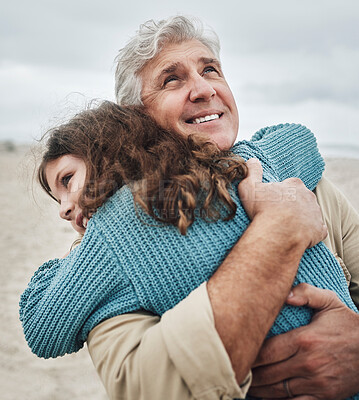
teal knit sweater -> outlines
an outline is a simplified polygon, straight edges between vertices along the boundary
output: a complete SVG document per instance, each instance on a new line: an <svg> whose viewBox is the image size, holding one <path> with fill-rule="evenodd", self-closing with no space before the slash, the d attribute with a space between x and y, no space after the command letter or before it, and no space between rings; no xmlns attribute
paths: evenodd
<svg viewBox="0 0 359 400"><path fill-rule="evenodd" d="M134 208L133 198L128 187L123 187L102 206L90 220L81 244L64 259L51 260L42 265L34 275L20 300L20 316L26 339L33 352L44 358L55 357L78 351L83 345L90 331L102 321L120 314L142 309L161 315L173 307L203 282L209 279L245 230L250 222L238 198L237 189L233 185L233 198L237 205L237 212L233 220L208 223L198 217L189 229L186 236L182 236L174 226L160 225L142 211L139 219ZM285 124L262 129L253 136L252 140L237 143L232 150L246 159L253 157L260 159L263 169L263 182L280 181L290 177L299 177L311 191L315 188L322 175L324 163L318 151L315 138L311 132L303 126L294 124ZM357 311L350 297L343 272L335 258L324 244L321 243L306 251L300 263L295 283L304 282L335 291L341 300L352 309ZM268 336L276 335L309 323L312 314L308 308L284 306L271 329Z"/></svg>

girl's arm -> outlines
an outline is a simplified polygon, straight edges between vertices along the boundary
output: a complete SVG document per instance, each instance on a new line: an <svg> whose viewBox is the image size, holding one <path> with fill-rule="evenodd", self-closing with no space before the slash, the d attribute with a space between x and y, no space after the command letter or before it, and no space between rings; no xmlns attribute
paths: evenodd
<svg viewBox="0 0 359 400"><path fill-rule="evenodd" d="M116 258L108 245L92 226L80 245L65 258L51 260L41 266L34 275L21 297L20 304L20 319L22 323L25 337L31 350L40 357L48 358L60 356L77 351L82 348L90 330L103 320L120 314L138 309L138 302L131 288L130 282L122 272Z"/></svg>

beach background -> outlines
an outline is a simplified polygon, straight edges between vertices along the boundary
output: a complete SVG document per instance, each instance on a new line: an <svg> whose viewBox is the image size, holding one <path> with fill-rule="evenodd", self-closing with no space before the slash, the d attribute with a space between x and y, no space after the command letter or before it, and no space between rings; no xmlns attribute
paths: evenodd
<svg viewBox="0 0 359 400"><path fill-rule="evenodd" d="M12 400L16 399L29 400L106 400L105 391L95 371L86 347L75 354L56 359L44 360L32 354L25 341L18 315L19 298L36 269L45 261L51 258L64 256L76 236L69 223L59 218L57 205L33 184L33 176L34 156L27 146L12 146L2 143L0 147L0 204L2 228L0 232L0 280L1 284L0 297L0 316L2 331L0 338L0 400ZM326 176L345 193L357 210L359 210L359 159L343 158L326 158Z"/></svg>
<svg viewBox="0 0 359 400"><path fill-rule="evenodd" d="M28 348L23 335L18 313L19 298L37 267L50 258L61 257L68 251L76 235L69 224L59 218L57 205L45 194L38 190L38 185L33 185L33 176L34 156L27 146L9 146L9 143L1 143L0 148L0 207L1 213L0 252L1 256L0 267L0 317L2 332L0 336L0 400L85 400L106 399L105 391L93 367L86 349L75 354L56 359L45 360L37 358Z"/></svg>
<svg viewBox="0 0 359 400"><path fill-rule="evenodd" d="M143 0L98 2L85 0L38 0L34 1L18 0L11 2L0 0L1 9L0 72L0 214L1 219L0 242L0 320L2 331L0 338L0 400L78 400L101 400L107 397L85 348L76 354L53 360L38 359L26 346L18 316L19 297L36 269L46 260L64 255L68 251L75 236L68 223L60 220L56 204L33 186L33 157L28 147L48 129L62 122L86 105L92 98L114 100L114 58L142 22L152 18L159 19L178 14L195 16L214 29L221 40L221 58L224 73L236 99L240 114L240 139L249 139L254 132L262 127L286 122L303 123L315 133L321 151L327 161L327 175L347 196L358 211L359 207L359 78L359 2L355 0L262 0L207 0L172 2L161 0L147 2Z"/></svg>

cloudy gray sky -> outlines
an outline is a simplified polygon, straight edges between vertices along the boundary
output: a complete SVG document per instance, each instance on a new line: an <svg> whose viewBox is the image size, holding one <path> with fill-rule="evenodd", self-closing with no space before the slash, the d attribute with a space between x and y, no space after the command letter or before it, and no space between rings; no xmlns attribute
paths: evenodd
<svg viewBox="0 0 359 400"><path fill-rule="evenodd" d="M321 145L348 145L359 148L359 2L355 0L185 0L174 2L167 1L109 0L98 1L86 0L15 0L11 2L1 0L0 25L0 140L11 139L18 142L31 142L47 129L82 107L92 98L114 100L114 57L142 22L151 18L158 19L179 13L196 16L215 29L221 40L223 68L238 103L241 119L240 138L249 138L254 131L262 127L283 122L301 122L314 131Z"/></svg>

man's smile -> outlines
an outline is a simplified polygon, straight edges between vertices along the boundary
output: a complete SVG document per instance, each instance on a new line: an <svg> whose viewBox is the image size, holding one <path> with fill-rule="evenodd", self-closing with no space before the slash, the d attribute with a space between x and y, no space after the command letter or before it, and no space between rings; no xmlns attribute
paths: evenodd
<svg viewBox="0 0 359 400"><path fill-rule="evenodd" d="M239 119L236 105L231 91L225 79L219 62L211 51L202 43L194 39L180 43L168 43L157 56L147 63L141 72L141 77L143 85L141 94L144 106L157 123L164 128L187 136L192 134L201 135L210 141L217 144L220 149L229 149L233 144L237 136Z"/></svg>
<svg viewBox="0 0 359 400"><path fill-rule="evenodd" d="M210 114L202 116L198 116L194 118L187 120L186 123L197 124L198 124L214 120L218 119L224 114L222 113L212 113L214 114Z"/></svg>

